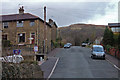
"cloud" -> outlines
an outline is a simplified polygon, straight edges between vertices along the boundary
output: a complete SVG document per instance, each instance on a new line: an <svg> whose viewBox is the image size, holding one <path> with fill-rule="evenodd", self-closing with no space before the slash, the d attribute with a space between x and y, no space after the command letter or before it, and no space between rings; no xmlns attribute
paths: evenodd
<svg viewBox="0 0 120 80"><path fill-rule="evenodd" d="M111 1L118 2L120 0L1 0L1 2L110 2Z"/></svg>
<svg viewBox="0 0 120 80"><path fill-rule="evenodd" d="M20 4L22 4L24 6L25 10L25 12L30 13L31 13L38 16L43 19L43 8L46 4L47 8L47 22L49 18L51 18L60 26L65 26L76 23L84 23L101 24L108 24L110 22L116 22L118 18L117 13L118 13L117 10L118 9L117 6L118 3L113 1L114 2L21 2L23 1L19 2L17 2L13 3L12 1L10 2L2 2L2 8L0 14L14 14L18 13L19 5ZM9 0L7 0L9 1L11 0ZM12 0L14 1L16 0ZM87 1L89 0L85 0Z"/></svg>
<svg viewBox="0 0 120 80"><path fill-rule="evenodd" d="M113 3L109 3L108 5L105 9L105 14L104 15L98 14L95 15L92 20L88 20L87 24L88 23L89 23L101 25L107 25L109 23L117 23L118 21L118 3L116 2L111 2Z"/></svg>

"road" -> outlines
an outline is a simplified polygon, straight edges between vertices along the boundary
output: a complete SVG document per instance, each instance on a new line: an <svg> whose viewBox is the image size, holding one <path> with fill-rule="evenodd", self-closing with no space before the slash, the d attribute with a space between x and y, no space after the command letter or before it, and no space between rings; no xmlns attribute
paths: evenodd
<svg viewBox="0 0 120 80"><path fill-rule="evenodd" d="M56 57L59 57L59 60L55 69L51 77L52 78L118 78L118 75L119 71L111 64L106 60L96 59L91 59L90 54L91 56L91 52L89 48L85 48L77 46L73 46L70 48L66 49L62 48L61 51L56 54Z"/></svg>

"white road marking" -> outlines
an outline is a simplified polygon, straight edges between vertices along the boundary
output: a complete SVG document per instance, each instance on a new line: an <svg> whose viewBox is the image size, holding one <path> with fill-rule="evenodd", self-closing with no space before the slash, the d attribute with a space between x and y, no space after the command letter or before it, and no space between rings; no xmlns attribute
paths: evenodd
<svg viewBox="0 0 120 80"><path fill-rule="evenodd" d="M50 74L47 79L48 80L49 80L49 79L52 75L54 71L59 60L59 58L58 58Z"/></svg>
<svg viewBox="0 0 120 80"><path fill-rule="evenodd" d="M119 71L120 69L120 68L115 65L113 66L118 69Z"/></svg>
<svg viewBox="0 0 120 80"><path fill-rule="evenodd" d="M120 68L118 67L107 59L105 60L107 61L111 64L117 69L120 70Z"/></svg>

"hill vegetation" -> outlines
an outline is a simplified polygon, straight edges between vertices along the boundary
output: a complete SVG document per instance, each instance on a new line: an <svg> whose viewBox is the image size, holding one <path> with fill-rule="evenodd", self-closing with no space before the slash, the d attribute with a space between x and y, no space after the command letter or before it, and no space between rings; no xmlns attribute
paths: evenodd
<svg viewBox="0 0 120 80"><path fill-rule="evenodd" d="M95 39L103 37L104 32L105 28L105 25L100 25L86 24L72 24L72 25L64 27L60 27L58 30L58 36L62 38L62 42L65 43L69 42L73 44L74 45L78 46L82 44L81 43L87 39L89 39L89 40L92 44L95 40Z"/></svg>

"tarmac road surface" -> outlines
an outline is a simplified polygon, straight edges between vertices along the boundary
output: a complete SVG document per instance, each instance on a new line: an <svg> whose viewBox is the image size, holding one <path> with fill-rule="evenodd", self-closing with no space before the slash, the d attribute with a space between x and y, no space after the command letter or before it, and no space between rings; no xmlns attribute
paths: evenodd
<svg viewBox="0 0 120 80"><path fill-rule="evenodd" d="M56 57L59 57L59 60L55 69L51 77L49 78L105 78L105 80L107 80L108 77L108 79L111 78L113 80L119 77L119 75L118 75L120 71L117 69L111 64L106 60L98 59L91 59L91 50L88 48L86 48L78 46L73 46L70 48L66 49L62 48L60 52L61 53L56 54L55 58Z"/></svg>

